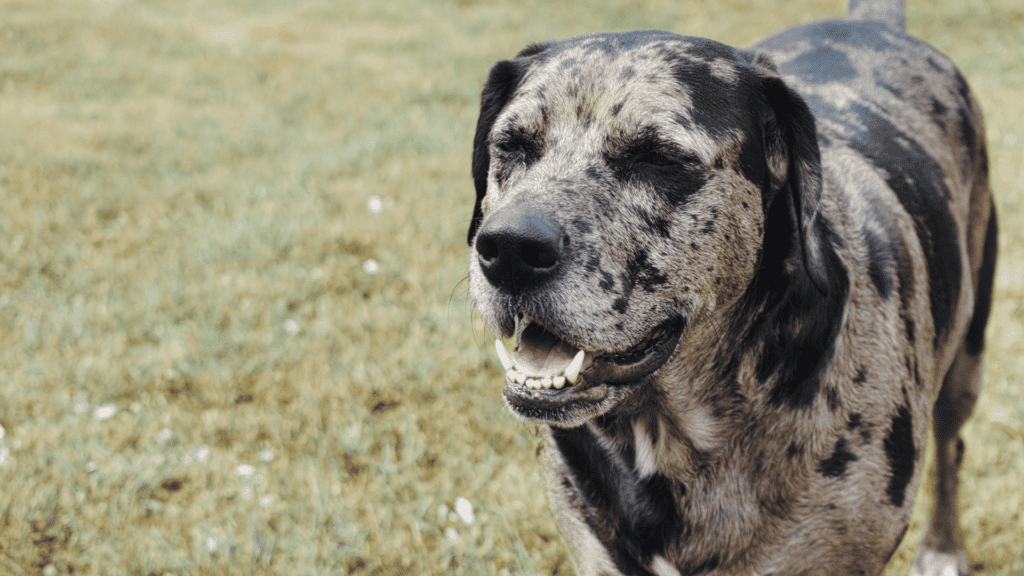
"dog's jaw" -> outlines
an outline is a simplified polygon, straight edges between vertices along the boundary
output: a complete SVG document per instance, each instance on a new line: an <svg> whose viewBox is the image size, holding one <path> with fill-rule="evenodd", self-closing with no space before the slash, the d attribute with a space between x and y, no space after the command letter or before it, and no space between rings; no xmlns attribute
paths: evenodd
<svg viewBox="0 0 1024 576"><path fill-rule="evenodd" d="M574 427L612 410L636 388L642 385L675 354L687 323L682 317L674 317L660 324L643 340L624 351L616 352L578 349L522 314L517 321L517 348L510 355L500 341L496 341L496 349L500 360L506 371L503 395L510 410L521 418L563 427Z"/></svg>

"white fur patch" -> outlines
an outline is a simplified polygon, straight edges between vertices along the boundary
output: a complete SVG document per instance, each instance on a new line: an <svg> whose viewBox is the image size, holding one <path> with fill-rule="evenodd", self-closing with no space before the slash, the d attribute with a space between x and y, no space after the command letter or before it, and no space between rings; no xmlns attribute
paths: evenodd
<svg viewBox="0 0 1024 576"><path fill-rule="evenodd" d="M703 451L709 451L718 446L718 426L708 407L700 406L688 411L682 421L683 426L688 436L696 448Z"/></svg>
<svg viewBox="0 0 1024 576"><path fill-rule="evenodd" d="M654 555L651 565L652 571L658 576L681 576L680 572L663 557L659 555Z"/></svg>
<svg viewBox="0 0 1024 576"><path fill-rule="evenodd" d="M641 478L653 475L657 470L657 463L655 451L652 441L645 428L640 422L634 422L633 426L635 441L635 453L636 457L635 468Z"/></svg>

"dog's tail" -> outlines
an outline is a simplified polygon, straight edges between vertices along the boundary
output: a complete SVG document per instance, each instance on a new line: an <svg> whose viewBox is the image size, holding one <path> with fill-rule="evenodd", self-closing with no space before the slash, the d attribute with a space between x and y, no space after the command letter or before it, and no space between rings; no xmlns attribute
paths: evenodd
<svg viewBox="0 0 1024 576"><path fill-rule="evenodd" d="M879 21L889 24L901 30L906 31L906 13L905 0L849 0L847 17L853 19Z"/></svg>

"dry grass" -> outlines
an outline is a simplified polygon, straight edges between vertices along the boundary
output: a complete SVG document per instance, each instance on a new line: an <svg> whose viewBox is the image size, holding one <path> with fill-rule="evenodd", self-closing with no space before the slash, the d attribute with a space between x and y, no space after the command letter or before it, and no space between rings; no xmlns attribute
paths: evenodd
<svg viewBox="0 0 1024 576"><path fill-rule="evenodd" d="M839 1L778 2L770 10L752 1L609 3L555 7L539 0L481 2L405 1L338 6L325 2L0 1L0 473L0 574L433 574L568 573L567 559L538 487L532 430L505 413L486 331L471 314L464 283L465 233L471 206L469 158L479 90L490 62L536 40L597 30L654 27L709 36L741 46L789 24L842 13ZM1020 225L1024 179L1024 81L1018 69L1024 52L1024 13L1016 0L973 0L941 7L911 1L910 28L955 57L975 87L988 116L994 183L1002 219L996 304L989 339L986 392L969 426L962 506L970 555L992 576L1024 573L1020 478L1024 469L1024 231ZM905 574L922 510L890 571ZM459 496L475 507L472 524L454 514Z"/></svg>

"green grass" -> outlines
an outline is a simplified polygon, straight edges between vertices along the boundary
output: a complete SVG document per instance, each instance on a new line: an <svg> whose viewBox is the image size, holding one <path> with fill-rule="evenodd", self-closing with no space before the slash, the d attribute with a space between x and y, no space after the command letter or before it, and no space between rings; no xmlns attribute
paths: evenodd
<svg viewBox="0 0 1024 576"><path fill-rule="evenodd" d="M488 332L472 313L464 281L472 190L468 164L480 90L489 64L533 41L597 30L657 27L744 45L785 26L842 13L840 1L777 2L770 9L752 1L594 2L561 7L537 0L361 3L239 1L0 1L0 574L566 574L572 570L539 486L533 428L515 421L504 409ZM971 0L941 5L910 1L909 27L960 63L987 113L993 181L1001 216L1000 258L983 396L968 427L962 508L969 553L983 575L1024 573L1021 475L1024 471L1024 216L1023 10L1016 0ZM905 574L929 498L923 490L911 531L887 573ZM452 512L459 496L472 502L476 521L467 525Z"/></svg>

